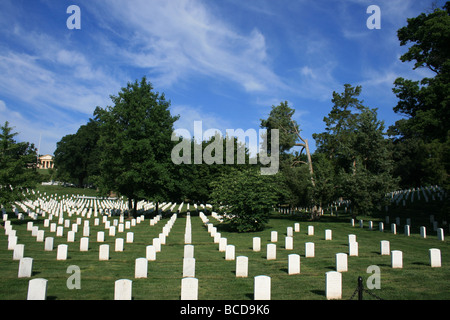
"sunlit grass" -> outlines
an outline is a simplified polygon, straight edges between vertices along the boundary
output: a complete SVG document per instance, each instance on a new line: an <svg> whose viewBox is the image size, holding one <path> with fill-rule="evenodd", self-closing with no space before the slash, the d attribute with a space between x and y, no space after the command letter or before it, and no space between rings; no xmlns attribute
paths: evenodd
<svg viewBox="0 0 450 320"><path fill-rule="evenodd" d="M274 213L264 231L252 233L228 233L226 226L209 216L210 222L214 223L223 237L236 247L236 256L244 255L249 258L249 278L235 278L235 261L225 261L225 253L219 251L196 212L191 212L192 230L192 243L195 247L196 276L199 280L199 300L253 300L253 278L258 275L269 275L272 280L272 300L325 300L325 272L335 271L335 254L341 252L348 253L348 234L355 234L359 245L359 257L348 257L348 272L343 273L343 299L349 299L356 288L358 276L362 276L365 282L370 275L366 271L369 265L378 265L381 271L381 289L370 291L384 299L450 299L450 266L450 251L447 241L439 241L428 222L428 237L422 240L418 233L418 225L414 225L416 218L412 218L413 234L409 237L403 235L403 226L399 226L397 235L390 233L390 226L385 225L385 232L378 231L379 217L356 217L355 227L350 226L350 216L341 214L337 217L325 216L319 221L311 222L299 217ZM91 230L88 253L79 251L82 228L78 232L74 243L69 243L68 261L56 261L56 246L67 241L67 228L63 237L57 237L43 226L43 217L33 223L46 231L45 236L54 236L54 252L44 252L44 243L38 243L26 228L26 222L31 220L18 221L9 214L20 243L25 245L25 256L34 258L32 278L44 278L48 280L47 298L62 300L111 300L114 296L114 281L120 279L133 279L133 300L179 300L181 287L186 205L176 221L156 261L148 261L148 279L134 279L135 258L145 257L146 246L151 244L153 238L157 237L170 217L170 214L153 226L149 226L149 218L123 233L116 233L116 237L126 238L126 232L134 232L133 244L125 243L123 252L114 252L114 238L105 233L105 243L110 245L110 261L98 261L99 245L96 241L97 231L106 231L102 223L95 227L92 216L90 224ZM13 251L7 250L7 237L2 230L0 234L0 299L25 299L29 279L19 279L17 275L19 262L12 260ZM380 256L380 240L389 240L391 249L404 251L404 269L391 269L390 256ZM81 268L81 289L68 290L66 283L71 274L66 272L70 264ZM266 246L270 241L271 230L278 231L277 260L271 261L266 260ZM301 255L301 275L288 275L288 255L295 253ZM296 222L300 223L300 232L294 233L294 250L283 249L287 226L293 226ZM431 268L429 264L429 248L440 248L442 256L442 268ZM315 258L305 258L305 242L315 242ZM252 252L252 237L261 237L261 252ZM325 229L332 229L332 241L325 240ZM314 236L307 236L308 225L315 226ZM368 230L368 219L374 220L374 230ZM364 219L364 228L359 228L358 219ZM392 222L399 212L395 212L391 217ZM71 222L75 222L76 217L72 215ZM110 222L119 217L110 217ZM366 293L364 298L373 298Z"/></svg>

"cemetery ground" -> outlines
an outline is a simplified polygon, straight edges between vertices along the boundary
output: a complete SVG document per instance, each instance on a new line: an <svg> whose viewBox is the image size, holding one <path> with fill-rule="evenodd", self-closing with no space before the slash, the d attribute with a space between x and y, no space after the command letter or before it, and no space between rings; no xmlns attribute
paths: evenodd
<svg viewBox="0 0 450 320"><path fill-rule="evenodd" d="M249 233L228 232L227 226L208 214L207 218L227 240L227 244L235 245L235 257L248 256L248 277L236 278L236 260L225 260L225 253L220 251L198 214L191 204L190 215L195 263L195 276L198 280L198 300L254 300L254 277L260 275L271 276L271 300L326 300L325 287L325 273L336 270L336 253L349 253L348 234L354 234L358 243L358 256L348 256L348 272L342 272L342 299L350 299L356 290L358 276L362 276L365 288L366 281L373 273L367 273L368 266L377 265L380 269L380 289L368 290L376 296L364 293L364 299L376 299L375 296L388 300L450 300L450 248L447 240L439 241L428 216L439 207L440 201L425 204L422 200L411 206L390 208L389 212L376 216L356 216L354 227L350 223L351 216L342 209L332 216L326 213L319 221L308 221L306 216L282 214L274 211L264 231ZM6 211L20 243L24 245L24 257L33 257L32 276L27 278L18 278L19 260L13 260L13 251L8 250L8 237L1 222L0 234L0 300L26 300L28 284L32 278L48 279L47 300L114 300L114 281L121 279L132 279L132 299L137 300L179 300L183 275L183 261L187 206L185 203L179 212L171 230L154 261L148 261L148 278L135 278L135 259L146 256L146 248L160 233L173 214L168 212L152 227L149 223L151 216L114 236L109 236L100 217L100 224L94 227L94 216L90 218L89 251L80 252L80 240L83 236L82 223L78 229L74 242L67 242L68 228L64 228L64 236L58 237L44 225L44 218L18 220L12 211ZM403 251L403 269L394 269L391 265L391 255L380 255L380 243L383 239L390 241L390 249ZM54 237L54 251L44 251L44 242L37 242L26 226L30 221L47 235ZM68 289L67 282L72 273L67 273L68 267L74 265L80 268L80 289ZM288 275L288 258L289 254L299 254L301 259L300 274ZM293 232L293 250L284 249L288 226L294 228L295 222L300 224L300 232ZM126 239L126 232L134 232L133 243L124 242L123 252L114 251L116 237ZM440 249L442 266L435 268L430 267L430 248ZM100 244L110 244L109 261L99 261L99 248ZM58 244L68 244L67 260L56 260ZM276 244L276 260L267 260L266 244ZM315 257L305 257L305 245L308 241L315 244ZM400 218L397 234L391 233L390 224L385 222L387 214L391 223ZM252 237L261 237L261 251L255 252L252 247ZM407 218L411 218L411 235L407 236L402 232ZM104 243L96 242L97 231L105 231ZM420 237L420 226L427 226L427 238ZM271 242L271 231L278 231L278 242ZM325 240L326 229L332 230L332 240ZM378 230L378 222L384 222L384 232ZM314 235L308 235L308 226L314 226ZM69 218L73 224L79 216L75 215ZM112 216L107 219L112 223L119 216ZM373 221L373 229L369 230L369 221ZM448 231L449 226L445 225L443 230ZM358 224L363 219L363 228ZM133 218L125 217L126 222Z"/></svg>

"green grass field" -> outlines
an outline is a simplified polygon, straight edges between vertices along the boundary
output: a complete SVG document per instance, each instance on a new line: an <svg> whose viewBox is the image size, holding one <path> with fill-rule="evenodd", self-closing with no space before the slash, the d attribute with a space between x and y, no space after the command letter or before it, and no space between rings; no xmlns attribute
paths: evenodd
<svg viewBox="0 0 450 320"><path fill-rule="evenodd" d="M383 217L357 217L355 228L350 225L350 216L340 213L338 217L324 215L320 221L312 222L300 217L273 213L265 231L250 233L232 233L212 217L207 217L236 249L236 257L241 255L249 257L249 278L235 278L235 261L225 261L225 252L220 252L196 212L191 212L192 234L192 243L195 247L196 276L199 280L199 300L253 300L254 277L260 275L271 276L272 300L325 300L325 272L335 271L335 255L340 252L348 253L348 234L355 234L359 245L359 257L348 257L348 272L343 273L343 299L349 299L356 289L358 276L362 276L364 281L373 274L365 272L370 265L377 265L380 269L381 289L370 290L373 294L384 299L413 300L450 300L450 249L447 241L438 241L426 214L412 217L411 237L403 235L403 225L409 215L415 212L400 208L390 214L391 222L395 221L395 217L401 216L401 223L395 235L390 232L390 226L385 224L385 232L378 231L378 223ZM33 278L44 278L48 280L47 298L57 300L112 300L114 296L114 282L119 279L133 279L132 295L134 300L180 300L186 207L184 206L155 261L148 261L148 279L134 279L135 258L145 257L147 245L152 244L152 239L158 237L170 216L165 217L154 226L149 225L149 217L129 230L110 238L102 223L95 227L92 216L90 223L89 252L79 251L82 229L80 225L74 243L67 243L67 227L63 237L57 237L43 226L44 218L39 218L34 224L45 230L45 237L54 236L54 252L44 252L44 243L37 241L25 227L30 218L18 222L10 212L9 217L18 237L18 243L25 245L24 256L33 258ZM8 240L1 223L0 236L0 300L26 300L29 277L25 279L17 277L19 262L12 259L13 251L7 249ZM391 256L380 256L380 240L389 240L391 250L403 250L403 269L391 269ZM110 245L110 261L99 261L99 245L96 241L97 231L105 231L105 243ZM66 282L72 274L67 272L67 267L77 265L81 271L81 289L68 289ZM266 246L270 241L270 233L278 230L277 260L266 260ZM301 273L297 275L288 275L288 254L301 254ZM300 232L294 232L294 250L283 249L287 226L293 227L296 222L300 223ZM133 244L125 243L123 252L114 252L114 238L125 238L128 231L134 232ZM429 251L432 247L441 250L442 268L430 268ZM69 244L68 261L56 261L56 246L63 243ZM315 258L305 258L305 242L315 242ZM252 252L252 237L261 237L261 252ZM428 233L426 240L420 237L418 228L425 224ZM325 229L332 229L332 240L325 240ZM307 236L308 225L315 226L314 236ZM368 220L374 221L374 230L368 230ZM364 228L359 227L358 219L364 219ZM365 292L364 299L376 299ZM77 216L69 218L74 224ZM119 217L110 217L110 222Z"/></svg>

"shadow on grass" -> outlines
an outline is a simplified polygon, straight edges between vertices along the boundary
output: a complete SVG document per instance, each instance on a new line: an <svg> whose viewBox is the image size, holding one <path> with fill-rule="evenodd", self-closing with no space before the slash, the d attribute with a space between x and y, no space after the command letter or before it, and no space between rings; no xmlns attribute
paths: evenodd
<svg viewBox="0 0 450 320"><path fill-rule="evenodd" d="M317 295L323 296L327 295L326 294L325 290L311 290L311 292Z"/></svg>

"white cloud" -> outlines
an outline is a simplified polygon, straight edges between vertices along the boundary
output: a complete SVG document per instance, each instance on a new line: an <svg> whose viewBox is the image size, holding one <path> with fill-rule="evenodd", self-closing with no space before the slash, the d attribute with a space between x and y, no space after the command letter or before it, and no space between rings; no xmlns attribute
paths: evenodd
<svg viewBox="0 0 450 320"><path fill-rule="evenodd" d="M121 45L117 52L127 59L130 65L141 68L147 68L153 74L158 74L154 81L164 87L174 85L179 81L198 74L210 77L216 77L234 82L249 92L259 92L275 87L284 87L283 82L273 71L267 61L267 48L264 35L258 30L254 28L248 35L234 29L219 17L213 15L201 1L182 0L178 1L124 1L94 2L90 8L96 7L94 13L103 21L102 25L114 26L129 45ZM107 11L109 15L102 15Z"/></svg>

